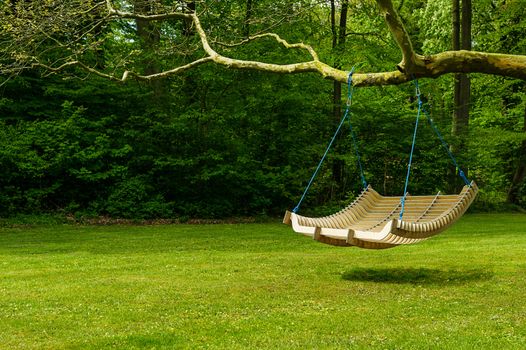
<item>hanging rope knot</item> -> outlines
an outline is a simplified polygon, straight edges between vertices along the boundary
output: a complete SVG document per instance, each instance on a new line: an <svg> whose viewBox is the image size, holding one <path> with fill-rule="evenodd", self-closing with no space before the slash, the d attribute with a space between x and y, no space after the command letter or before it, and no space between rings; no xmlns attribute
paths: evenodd
<svg viewBox="0 0 526 350"><path fill-rule="evenodd" d="M352 77L354 73L355 68L353 65L353 67L349 73L348 76L347 80L348 90L349 92L349 90L352 86Z"/></svg>
<svg viewBox="0 0 526 350"><path fill-rule="evenodd" d="M421 94L420 88L418 82L418 81L414 75L415 74L411 74L412 79L414 80L415 88L415 95L419 98Z"/></svg>
<svg viewBox="0 0 526 350"><path fill-rule="evenodd" d="M403 219L403 215L405 211L405 195L404 195L401 200L400 206L401 204L401 210L399 216L399 220L402 220Z"/></svg>
<svg viewBox="0 0 526 350"><path fill-rule="evenodd" d="M471 186L471 182L469 181L465 175L465 174L462 169L459 168L459 174L460 176L463 180L467 186Z"/></svg>

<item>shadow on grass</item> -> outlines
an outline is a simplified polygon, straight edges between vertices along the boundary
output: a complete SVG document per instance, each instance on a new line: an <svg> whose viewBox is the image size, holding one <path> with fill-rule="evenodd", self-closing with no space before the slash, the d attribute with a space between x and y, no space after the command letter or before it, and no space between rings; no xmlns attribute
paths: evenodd
<svg viewBox="0 0 526 350"><path fill-rule="evenodd" d="M365 281L383 283L414 284L427 284L431 285L435 284L439 285L446 284L462 284L470 282L488 280L492 278L494 274L490 271L481 269L457 270L445 270L422 268L355 268L341 274L344 280L355 281Z"/></svg>

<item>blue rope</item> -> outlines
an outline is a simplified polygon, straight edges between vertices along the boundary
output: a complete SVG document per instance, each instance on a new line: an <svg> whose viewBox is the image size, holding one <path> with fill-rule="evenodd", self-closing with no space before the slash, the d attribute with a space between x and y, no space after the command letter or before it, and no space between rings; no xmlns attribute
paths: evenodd
<svg viewBox="0 0 526 350"><path fill-rule="evenodd" d="M329 143L320 161L303 193L298 203L293 210L294 213L297 213L301 204L305 197L312 184L318 173L332 145L342 126L346 118L346 116L344 116L341 120L339 125L335 133Z"/></svg>
<svg viewBox="0 0 526 350"><path fill-rule="evenodd" d="M462 178L466 185L470 186L471 182L469 181L465 175L465 174L458 164L456 159L452 153L449 146L443 137L433 121L430 115L430 114L425 107L426 106L423 106L423 110L426 117L430 125L440 140L443 147L447 152L455 167L458 171L459 172L459 176Z"/></svg>
<svg viewBox="0 0 526 350"><path fill-rule="evenodd" d="M420 90L417 82L415 79L416 91L416 95L418 99L418 108L415 125L413 136L411 149L407 172L404 189L404 193L401 199L401 209L399 217L399 220L402 220L405 209L405 204L407 193L407 189L410 175L411 167L413 156L416 140L417 130L418 130L419 118L421 113L422 105L422 101L420 97Z"/></svg>
<svg viewBox="0 0 526 350"><path fill-rule="evenodd" d="M318 173L332 145L340 131L342 126L347 118L350 122L349 112L352 104L352 92L353 94L352 78L355 68L354 66L350 72L348 76L347 85L347 94L346 109L344 114L337 128L324 153L318 165L310 179L308 184L305 189L299 201L292 211L297 214L299 208ZM359 154L357 149L357 145L354 133L352 130L352 124L351 127L351 133L356 152L361 174L362 182L365 188L367 187L367 183L366 183Z"/></svg>
<svg viewBox="0 0 526 350"><path fill-rule="evenodd" d="M418 100L418 109L415 126L412 145L405 184L404 189L404 194L401 200L401 211L399 217L400 220L402 220L405 208L405 202L407 194L407 190L412 160L415 144L418 125L420 115L422 110L430 125L440 140L443 147L447 152L454 165L458 171L461 178L462 178L466 185L470 186L471 182L468 180L463 171L459 166L456 159L450 150L449 146L436 126L433 121L429 113L422 102L420 89L419 87L418 80L414 79L415 88L416 92L416 96Z"/></svg>

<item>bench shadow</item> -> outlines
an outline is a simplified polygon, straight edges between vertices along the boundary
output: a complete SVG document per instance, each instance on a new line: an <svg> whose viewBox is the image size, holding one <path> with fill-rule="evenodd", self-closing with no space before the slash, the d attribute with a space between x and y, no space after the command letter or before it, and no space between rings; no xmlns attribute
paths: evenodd
<svg viewBox="0 0 526 350"><path fill-rule="evenodd" d="M350 281L363 281L381 283L414 284L427 285L462 284L472 282L490 280L493 276L493 272L486 270L488 269L447 270L423 268L354 268L342 273L342 279Z"/></svg>

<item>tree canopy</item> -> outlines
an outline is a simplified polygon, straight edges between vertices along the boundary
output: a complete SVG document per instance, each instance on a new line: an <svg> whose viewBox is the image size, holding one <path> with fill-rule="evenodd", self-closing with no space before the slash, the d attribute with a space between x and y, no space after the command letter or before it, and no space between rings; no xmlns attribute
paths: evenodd
<svg viewBox="0 0 526 350"><path fill-rule="evenodd" d="M456 147L460 162L481 186L478 209L502 207L506 203L526 207L525 179L526 175L526 83L526 10L520 0L482 0L473 4L472 51L452 50L452 0L424 1L281 0L183 1L56 1L4 1L0 6L0 160L4 175L0 180L0 215L54 211L78 215L106 215L131 218L179 217L220 217L242 215L277 214L295 203L338 123L334 110L344 104L333 82L346 82L352 66L354 86L375 86L356 90L351 115L369 182L385 194L401 194L416 110L413 85L402 83L418 78L434 119L449 143ZM361 190L350 133L345 129L303 208L339 206ZM419 129L410 193L423 193L452 190L448 159L429 127ZM452 73L470 73L471 97L468 134L448 134L452 127L454 79Z"/></svg>
<svg viewBox="0 0 526 350"><path fill-rule="evenodd" d="M259 30L252 35L248 28L250 23L264 20L269 17L257 18L248 6L251 2L233 2L227 5L214 1L171 1L164 3L160 0L123 2L107 0L103 2L91 1L68 1L62 2L42 0L33 2L19 1L4 2L2 12L4 40L7 44L3 51L8 63L3 65L3 72L15 72L28 67L39 67L51 72L57 72L75 66L94 74L114 80L126 81L130 76L140 80L152 80L182 73L197 66L212 62L229 68L258 70L285 74L315 72L327 78L343 82L347 80L348 71L335 68L321 60L313 46L302 42L290 43L278 34ZM402 58L394 71L374 72L363 74L355 73L354 84L358 86L397 84L419 77L436 77L444 74L477 72L526 79L526 56L507 53L492 53L465 50L445 51L424 55L418 54L396 8L391 0L376 0L378 16L382 17L400 50ZM177 56L187 56L188 51L201 51L200 58L169 64L158 72L138 72L133 66L137 48L134 44L135 40L128 36L126 27L134 26L130 21L134 21L139 33L143 22L149 23L146 37L138 33L143 42L158 43L166 55L177 51ZM271 38L286 48L305 50L304 58L296 63L266 62L257 57L235 58L228 49L220 53L216 47L231 49L262 38ZM271 14L281 10L283 18L301 16L305 13L311 14L323 10L327 3L315 1L275 2L268 7ZM101 65L96 61L97 52L102 50L108 37L130 44L129 49L113 59L111 66ZM234 43L222 39L238 39L239 35L217 30L226 24L235 26L245 37ZM357 4L356 9L370 5L366 1L363 5ZM181 28L182 32L177 30L178 23Z"/></svg>

